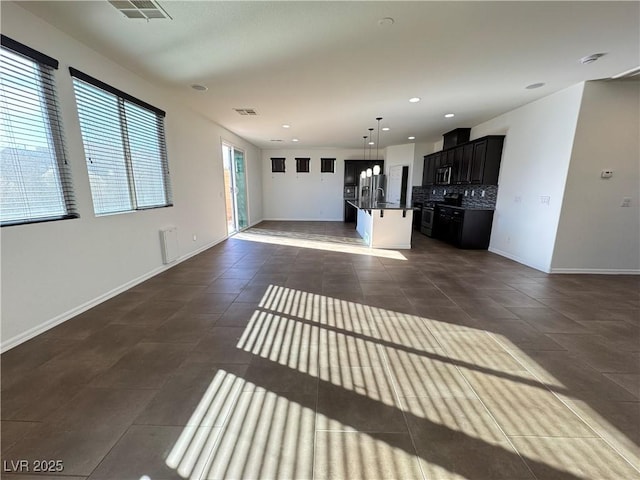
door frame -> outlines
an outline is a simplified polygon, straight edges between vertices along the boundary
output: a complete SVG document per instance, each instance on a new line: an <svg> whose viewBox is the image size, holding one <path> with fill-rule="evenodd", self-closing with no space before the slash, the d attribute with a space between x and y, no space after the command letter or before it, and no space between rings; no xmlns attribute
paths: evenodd
<svg viewBox="0 0 640 480"><path fill-rule="evenodd" d="M247 153L246 149L238 146L233 142L221 137L220 150L223 175L223 188L225 188L224 183L224 161L222 148L230 148L231 173L233 186L237 189L235 175L235 159L234 152L238 151L242 152L244 161L245 187L246 208L247 224L244 228L239 228L239 224L237 200L237 194L234 194L233 200L235 231L231 233L228 230L228 224L227 227L227 237L247 229L250 226L249 221L250 216L249 195L249 175L247 165ZM226 218L226 195L225 198L225 220Z"/></svg>

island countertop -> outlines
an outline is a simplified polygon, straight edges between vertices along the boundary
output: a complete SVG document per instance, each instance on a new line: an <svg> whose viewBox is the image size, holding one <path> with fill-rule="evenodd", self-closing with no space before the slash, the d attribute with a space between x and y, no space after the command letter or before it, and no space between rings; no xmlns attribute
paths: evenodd
<svg viewBox="0 0 640 480"><path fill-rule="evenodd" d="M386 202L365 202L361 203L357 200L347 200L347 202L353 206L358 209L367 210L414 210L415 208L402 203Z"/></svg>

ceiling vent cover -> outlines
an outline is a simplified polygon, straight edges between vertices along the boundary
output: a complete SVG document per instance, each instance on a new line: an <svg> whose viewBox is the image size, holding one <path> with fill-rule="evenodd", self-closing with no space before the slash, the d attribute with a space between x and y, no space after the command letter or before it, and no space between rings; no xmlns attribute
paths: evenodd
<svg viewBox="0 0 640 480"><path fill-rule="evenodd" d="M109 0L109 3L128 18L133 19L145 19L148 21L152 19L173 19L155 0Z"/></svg>
<svg viewBox="0 0 640 480"><path fill-rule="evenodd" d="M258 115L254 108L234 108L234 109L238 114L243 115L247 115L254 116Z"/></svg>

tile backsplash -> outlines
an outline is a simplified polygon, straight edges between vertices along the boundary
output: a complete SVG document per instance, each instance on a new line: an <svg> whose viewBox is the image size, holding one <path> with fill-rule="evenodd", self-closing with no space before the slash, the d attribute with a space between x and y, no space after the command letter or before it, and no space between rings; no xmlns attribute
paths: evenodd
<svg viewBox="0 0 640 480"><path fill-rule="evenodd" d="M413 187L412 194L413 202L443 202L445 193L460 193L463 197L462 206L466 208L476 208L495 209L498 188L497 185L475 185L450 185L446 186L440 185L435 185L428 187ZM484 190L484 197L481 195Z"/></svg>

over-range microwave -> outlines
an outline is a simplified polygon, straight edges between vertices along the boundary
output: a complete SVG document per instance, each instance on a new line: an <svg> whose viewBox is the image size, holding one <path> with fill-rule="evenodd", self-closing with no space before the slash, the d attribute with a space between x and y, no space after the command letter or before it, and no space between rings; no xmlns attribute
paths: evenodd
<svg viewBox="0 0 640 480"><path fill-rule="evenodd" d="M440 167L436 169L435 178L435 184L440 185L449 185L451 182L451 178L452 166L443 166L445 167Z"/></svg>

